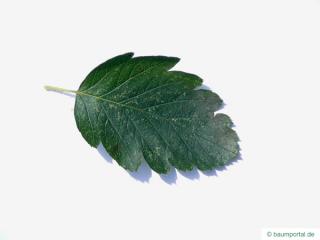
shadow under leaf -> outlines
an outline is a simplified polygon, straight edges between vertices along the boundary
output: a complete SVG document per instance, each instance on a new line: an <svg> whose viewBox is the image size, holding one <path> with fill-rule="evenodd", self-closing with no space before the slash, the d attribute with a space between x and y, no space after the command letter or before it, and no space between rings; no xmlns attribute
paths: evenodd
<svg viewBox="0 0 320 240"><path fill-rule="evenodd" d="M112 161L113 159L105 149L102 144L99 144L97 148L97 150L99 153L107 162L112 163Z"/></svg>
<svg viewBox="0 0 320 240"><path fill-rule="evenodd" d="M161 174L160 176L162 180L168 184L175 184L177 179L177 173L175 169L173 168L171 168L169 172L166 174Z"/></svg>
<svg viewBox="0 0 320 240"><path fill-rule="evenodd" d="M131 172L127 171L131 177L132 177L137 180L141 182L149 182L150 179L152 175L152 173L151 169L145 161L143 161L138 170L135 172Z"/></svg>
<svg viewBox="0 0 320 240"><path fill-rule="evenodd" d="M179 170L179 173L183 176L191 180L195 180L200 178L200 175L198 169L195 168L190 171L188 171L184 172Z"/></svg>

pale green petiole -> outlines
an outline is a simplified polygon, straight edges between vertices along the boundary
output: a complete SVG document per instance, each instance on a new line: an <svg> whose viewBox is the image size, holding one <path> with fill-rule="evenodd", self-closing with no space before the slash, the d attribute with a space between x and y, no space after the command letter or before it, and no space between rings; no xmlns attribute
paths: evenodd
<svg viewBox="0 0 320 240"><path fill-rule="evenodd" d="M48 91L54 91L64 93L73 93L77 94L78 92L78 91L66 89L58 87L53 86L49 86L47 85L43 87Z"/></svg>

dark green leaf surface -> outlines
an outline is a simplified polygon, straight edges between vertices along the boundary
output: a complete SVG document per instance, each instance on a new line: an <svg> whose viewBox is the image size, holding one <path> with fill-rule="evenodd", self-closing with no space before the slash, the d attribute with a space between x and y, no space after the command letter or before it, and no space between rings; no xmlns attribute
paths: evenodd
<svg viewBox="0 0 320 240"><path fill-rule="evenodd" d="M101 143L112 157L124 168L131 171L136 171L144 159L154 171L161 173L167 173L171 166L183 171L190 170L196 167L201 170L208 170L225 165L238 156L239 150L237 133L231 129L232 123L229 117L223 114L213 114L222 106L222 101L218 95L208 90L194 90L203 82L198 76L180 71L169 71L179 60L178 58L161 56L133 57L132 52L112 58L96 67L85 79L77 92L75 108L75 117L78 128L83 136L90 145L96 147Z"/></svg>

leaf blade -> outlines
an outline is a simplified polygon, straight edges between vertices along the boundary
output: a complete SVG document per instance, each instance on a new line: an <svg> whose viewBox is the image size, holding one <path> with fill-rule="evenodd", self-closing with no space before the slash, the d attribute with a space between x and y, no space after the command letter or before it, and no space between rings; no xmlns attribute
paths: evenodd
<svg viewBox="0 0 320 240"><path fill-rule="evenodd" d="M238 136L232 128L232 123L229 117L223 114L214 114L221 107L223 102L219 96L211 91L202 89L194 90L202 84L202 79L193 74L177 71L169 71L179 60L178 58L158 56L132 58L132 53L118 56L100 65L88 74L77 92L75 107L75 117L78 128L85 139L91 146L96 147L100 142L110 154L121 166L130 171L137 171L142 161L146 161L153 170L159 173L167 173L171 166L183 171L190 170L195 167L201 170L207 170L227 164L239 154Z"/></svg>

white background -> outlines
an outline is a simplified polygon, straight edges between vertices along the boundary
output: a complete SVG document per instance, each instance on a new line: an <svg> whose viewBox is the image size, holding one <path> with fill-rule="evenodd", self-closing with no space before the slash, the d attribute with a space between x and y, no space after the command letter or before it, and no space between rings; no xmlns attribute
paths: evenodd
<svg viewBox="0 0 320 240"><path fill-rule="evenodd" d="M319 155L320 115L319 111L320 95L320 0L273 0L175 1L171 0L151 1L95 1L26 1L0 1L0 105L1 109L0 130L0 239L12 240L153 239L259 239L261 229L271 227L320 227ZM81 136L76 127L73 115L74 98L43 90L45 83L76 90L89 71L105 59L133 50L138 55L160 55L177 56L182 59L175 69L196 73L204 79L205 84L221 96L226 104L222 112L229 114L235 122L237 131L241 139L242 159L222 171L212 172L206 175L195 171L185 174L172 172L166 177L161 177L144 166L138 173L130 175L102 152L90 147Z"/></svg>

